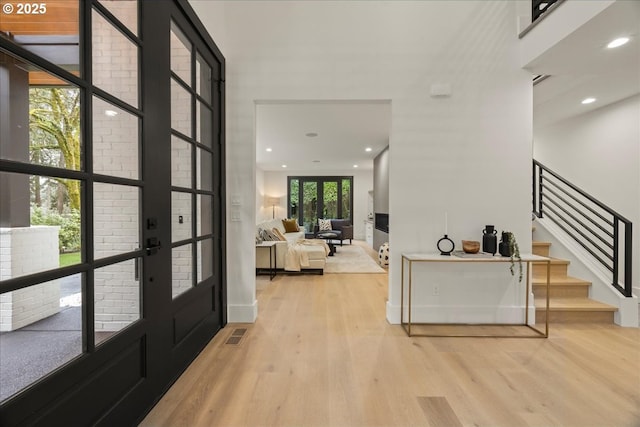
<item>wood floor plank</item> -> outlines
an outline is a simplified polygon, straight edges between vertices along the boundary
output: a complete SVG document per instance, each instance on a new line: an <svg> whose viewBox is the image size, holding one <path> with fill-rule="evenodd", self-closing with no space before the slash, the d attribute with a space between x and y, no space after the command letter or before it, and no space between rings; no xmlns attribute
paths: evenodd
<svg viewBox="0 0 640 427"><path fill-rule="evenodd" d="M431 397L417 397L418 401L424 412L430 426L435 427L443 426L454 427L461 427L463 426L453 411L446 398L442 396L433 396Z"/></svg>
<svg viewBox="0 0 640 427"><path fill-rule="evenodd" d="M260 277L257 283L259 314L255 324L230 324L213 339L143 421L140 426L203 426L408 426L441 425L526 427L551 426L640 427L640 330L603 324L552 325L549 339L443 338L408 338L400 325L391 325L386 321L387 277L383 274L333 274L323 276L311 275ZM228 345L224 342L238 326L248 329L239 345Z"/></svg>

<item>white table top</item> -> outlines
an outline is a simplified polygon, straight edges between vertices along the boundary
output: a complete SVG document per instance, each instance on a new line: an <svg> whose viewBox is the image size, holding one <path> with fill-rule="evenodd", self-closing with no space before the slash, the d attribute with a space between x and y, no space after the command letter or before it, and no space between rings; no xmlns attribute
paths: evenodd
<svg viewBox="0 0 640 427"><path fill-rule="evenodd" d="M462 256L457 256L452 253L452 254L448 256L437 253L406 253L402 252L402 257L410 261L446 262L510 262L512 258L498 255L492 256L485 254L477 254L478 256L474 257L474 254L465 254ZM522 262L548 261L549 258L528 253L521 253L520 256Z"/></svg>
<svg viewBox="0 0 640 427"><path fill-rule="evenodd" d="M256 243L256 247L268 247L272 246L281 241L264 241L260 243Z"/></svg>

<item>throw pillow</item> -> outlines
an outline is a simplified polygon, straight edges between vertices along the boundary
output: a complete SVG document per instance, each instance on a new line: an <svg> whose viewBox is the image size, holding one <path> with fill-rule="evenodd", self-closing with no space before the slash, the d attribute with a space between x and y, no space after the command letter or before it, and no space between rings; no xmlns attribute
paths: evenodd
<svg viewBox="0 0 640 427"><path fill-rule="evenodd" d="M279 229L274 227L272 230L273 233L282 241L286 241L286 240L285 236L281 233Z"/></svg>
<svg viewBox="0 0 640 427"><path fill-rule="evenodd" d="M319 231L328 231L332 230L331 221L330 219L318 219L319 229Z"/></svg>
<svg viewBox="0 0 640 427"><path fill-rule="evenodd" d="M260 234L264 242L265 241L278 241L281 239L276 235L271 231L265 229L261 229Z"/></svg>
<svg viewBox="0 0 640 427"><path fill-rule="evenodd" d="M297 221L297 219L283 219L282 222L286 233L293 232L297 232L299 231L299 227Z"/></svg>

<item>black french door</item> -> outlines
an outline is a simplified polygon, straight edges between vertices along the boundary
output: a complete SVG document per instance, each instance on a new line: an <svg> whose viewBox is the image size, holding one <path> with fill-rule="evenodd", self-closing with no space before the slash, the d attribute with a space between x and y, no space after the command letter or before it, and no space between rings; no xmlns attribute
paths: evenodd
<svg viewBox="0 0 640 427"><path fill-rule="evenodd" d="M2 308L0 340L0 425L133 425L139 421L226 321L224 203L224 59L185 0L160 1L56 0L47 2L42 13L24 18L9 15L6 6L0 25L0 223L3 248L0 293ZM26 21L38 23L35 33Z"/></svg>
<svg viewBox="0 0 640 427"><path fill-rule="evenodd" d="M353 176L289 176L288 181L288 217L298 218L298 223L304 225L307 232L312 232L318 218L336 218L353 219Z"/></svg>

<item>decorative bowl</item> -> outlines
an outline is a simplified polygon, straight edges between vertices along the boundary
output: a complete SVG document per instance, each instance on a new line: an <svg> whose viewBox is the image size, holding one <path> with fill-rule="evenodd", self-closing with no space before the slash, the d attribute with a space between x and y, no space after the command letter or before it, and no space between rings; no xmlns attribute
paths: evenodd
<svg viewBox="0 0 640 427"><path fill-rule="evenodd" d="M474 254L479 252L480 248L480 242L478 241L474 241L462 240L462 244L464 252L467 253Z"/></svg>

